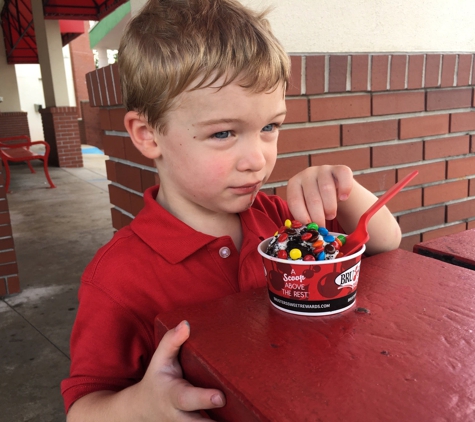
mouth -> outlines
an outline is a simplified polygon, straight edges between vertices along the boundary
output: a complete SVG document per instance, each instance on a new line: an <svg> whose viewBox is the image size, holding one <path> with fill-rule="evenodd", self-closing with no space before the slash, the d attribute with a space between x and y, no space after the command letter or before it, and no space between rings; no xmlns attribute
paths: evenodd
<svg viewBox="0 0 475 422"><path fill-rule="evenodd" d="M231 187L231 189L235 194L240 195L248 195L258 191L260 188L262 184L262 182L258 182L256 183L243 185L239 186Z"/></svg>

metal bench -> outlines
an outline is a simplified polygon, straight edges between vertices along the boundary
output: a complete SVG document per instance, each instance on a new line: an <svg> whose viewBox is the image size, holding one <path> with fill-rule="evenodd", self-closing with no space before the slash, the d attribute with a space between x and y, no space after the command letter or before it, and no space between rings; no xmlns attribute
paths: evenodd
<svg viewBox="0 0 475 422"><path fill-rule="evenodd" d="M15 136L0 138L0 154L6 174L5 188L7 192L9 192L10 174L9 162L26 162L31 172L35 174L35 171L31 164L31 160L39 160L43 161L44 172L47 180L51 188L56 188L50 177L48 170L48 159L50 151L50 147L45 141L34 141L33 143L27 135L21 135L19 136ZM30 147L35 145L42 145L45 147L45 151L44 155L30 150Z"/></svg>

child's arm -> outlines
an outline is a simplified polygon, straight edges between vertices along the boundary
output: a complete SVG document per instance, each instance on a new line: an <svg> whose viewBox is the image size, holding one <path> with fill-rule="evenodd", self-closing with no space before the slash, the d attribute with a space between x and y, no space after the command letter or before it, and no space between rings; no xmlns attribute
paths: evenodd
<svg viewBox="0 0 475 422"><path fill-rule="evenodd" d="M304 170L289 180L287 188L287 199L290 211L295 218L303 222L313 221L320 225L325 225L325 219L329 220L336 218L343 229L348 233L354 230L362 214L376 201L377 197L354 180L351 169L346 166L340 165L311 167ZM370 219L368 227L370 238L366 245L366 252L370 255L395 249L399 246L401 239L401 232L397 222L385 205Z"/></svg>
<svg viewBox="0 0 475 422"><path fill-rule="evenodd" d="M90 422L153 421L185 421L210 420L201 417L196 411L202 409L208 409L222 407L225 403L225 397L219 390L198 388L194 387L182 378L182 371L177 358L181 345L188 339L190 332L189 324L184 321L174 329L167 332L160 343L142 380L138 383L119 392L101 391L89 394L76 401L68 412L67 421L72 422L86 421Z"/></svg>

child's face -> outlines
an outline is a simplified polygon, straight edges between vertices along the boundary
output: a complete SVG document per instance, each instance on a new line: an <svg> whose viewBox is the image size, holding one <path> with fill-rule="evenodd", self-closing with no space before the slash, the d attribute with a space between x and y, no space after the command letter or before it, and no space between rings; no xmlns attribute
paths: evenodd
<svg viewBox="0 0 475 422"><path fill-rule="evenodd" d="M258 191L270 176L276 161L277 149L278 128L283 123L286 111L283 86L267 93L253 93L240 87L237 83L233 83L219 90L211 87L185 92L178 97L174 108L166 115L167 129L165 134L154 133L160 152L157 162L161 184L158 201L173 213L180 216L187 212L198 217L224 213L236 213L246 210L252 203ZM220 86L219 80L215 86Z"/></svg>

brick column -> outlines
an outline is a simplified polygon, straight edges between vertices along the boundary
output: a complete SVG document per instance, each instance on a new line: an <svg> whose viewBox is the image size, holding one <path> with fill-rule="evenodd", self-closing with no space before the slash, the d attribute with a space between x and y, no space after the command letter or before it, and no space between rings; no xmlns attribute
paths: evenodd
<svg viewBox="0 0 475 422"><path fill-rule="evenodd" d="M20 292L20 286L16 256L12 234L12 230L11 226L9 208L6 194L3 167L0 160L0 297L11 295Z"/></svg>
<svg viewBox="0 0 475 422"><path fill-rule="evenodd" d="M50 145L51 149L48 165L62 167L82 167L83 165L77 111L77 107L48 107L41 110L42 121L45 141Z"/></svg>

